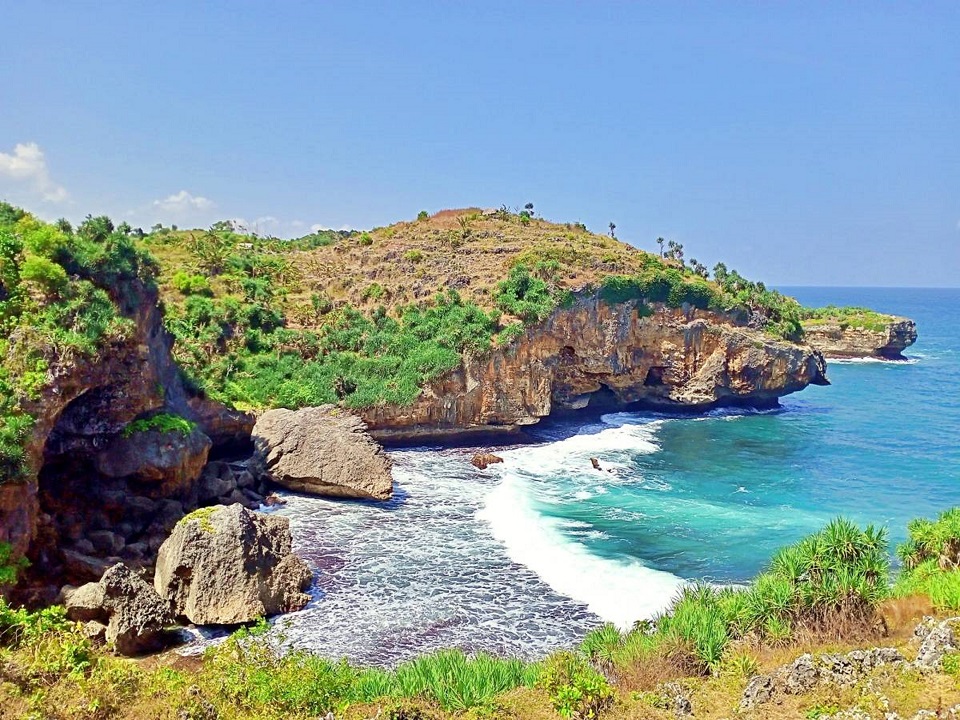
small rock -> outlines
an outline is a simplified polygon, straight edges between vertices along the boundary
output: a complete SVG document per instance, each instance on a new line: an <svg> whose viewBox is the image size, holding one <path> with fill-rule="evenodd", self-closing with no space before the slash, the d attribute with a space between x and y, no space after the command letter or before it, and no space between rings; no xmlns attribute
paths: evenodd
<svg viewBox="0 0 960 720"><path fill-rule="evenodd" d="M485 470L489 465L503 462L502 458L491 453L478 453L480 454L475 454L471 460L471 464L481 470Z"/></svg>
<svg viewBox="0 0 960 720"><path fill-rule="evenodd" d="M936 671L941 668L943 656L948 653L957 651L957 640L954 633L954 626L960 622L960 618L950 618L939 623L927 632L928 623L925 621L915 630L914 637L920 637L924 632L925 636L920 645L914 666L922 671Z"/></svg>
<svg viewBox="0 0 960 720"><path fill-rule="evenodd" d="M103 588L98 582L90 582L78 588L64 589L63 595L68 619L82 622L108 619L108 614L103 606L105 598Z"/></svg>
<svg viewBox="0 0 960 720"><path fill-rule="evenodd" d="M267 506L281 506L287 503L286 499L282 497L275 493L269 493L264 500L264 504Z"/></svg>
<svg viewBox="0 0 960 720"><path fill-rule="evenodd" d="M116 564L106 572L100 582L104 595L104 606L109 612L110 616L105 635L107 643L113 643L118 653L125 655L135 655L161 648L168 640L165 630L173 621L166 602L158 596L154 588L123 564Z"/></svg>
<svg viewBox="0 0 960 720"><path fill-rule="evenodd" d="M772 698L775 690L773 678L768 675L755 675L749 682L743 693L740 705L741 710L749 709L759 704L769 702Z"/></svg>
<svg viewBox="0 0 960 720"><path fill-rule="evenodd" d="M598 459L593 457L589 459L594 470L599 470L603 469L601 467Z"/></svg>
<svg viewBox="0 0 960 720"><path fill-rule="evenodd" d="M256 480L250 472L245 470L236 476L236 483L238 488L244 489L253 488L256 482Z"/></svg>
<svg viewBox="0 0 960 720"><path fill-rule="evenodd" d="M242 490L243 495L252 503L252 508L257 508L264 500L263 496L249 488L247 488Z"/></svg>
<svg viewBox="0 0 960 720"><path fill-rule="evenodd" d="M105 644L106 638L107 626L96 620L92 620L82 624L82 634L95 644L100 645Z"/></svg>
<svg viewBox="0 0 960 720"><path fill-rule="evenodd" d="M228 494L237 488L236 482L231 478L224 478L214 474L205 474L198 483L198 499L201 503L210 501Z"/></svg>
<svg viewBox="0 0 960 720"><path fill-rule="evenodd" d="M656 689L656 693L667 701L670 709L672 709L676 717L685 717L693 715L693 710L689 690L679 683L674 681L659 684Z"/></svg>
<svg viewBox="0 0 960 720"><path fill-rule="evenodd" d="M106 555L116 554L122 550L125 544L123 538L112 532L107 530L100 530L88 533L88 538L94 546L96 550Z"/></svg>
<svg viewBox="0 0 960 720"><path fill-rule="evenodd" d="M91 555L96 552L96 549L91 541L86 538L79 538L74 544L74 550L85 555Z"/></svg>
<svg viewBox="0 0 960 720"><path fill-rule="evenodd" d="M69 578L87 580L92 580L101 577L110 564L99 558L67 549L62 549L61 553L64 563L65 573Z"/></svg>

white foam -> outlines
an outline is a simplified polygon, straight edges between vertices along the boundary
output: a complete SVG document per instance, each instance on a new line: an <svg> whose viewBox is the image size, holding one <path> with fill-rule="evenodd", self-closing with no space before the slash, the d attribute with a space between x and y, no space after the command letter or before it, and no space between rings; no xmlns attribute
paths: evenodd
<svg viewBox="0 0 960 720"><path fill-rule="evenodd" d="M486 521L497 539L504 544L510 559L529 568L557 592L584 603L596 615L623 628L628 628L637 620L651 617L664 610L683 584L683 580L671 574L650 568L633 558L610 559L592 554L583 544L564 535L558 527L558 521L540 515L531 504L528 482L516 474L506 472L502 481L487 497L485 507L478 512L478 517Z"/></svg>
<svg viewBox="0 0 960 720"><path fill-rule="evenodd" d="M908 358L900 360L892 360L881 358L867 357L861 358L828 358L826 363L831 364L851 365L864 364L879 364L892 366L905 365L913 365L919 363L919 359L915 357Z"/></svg>

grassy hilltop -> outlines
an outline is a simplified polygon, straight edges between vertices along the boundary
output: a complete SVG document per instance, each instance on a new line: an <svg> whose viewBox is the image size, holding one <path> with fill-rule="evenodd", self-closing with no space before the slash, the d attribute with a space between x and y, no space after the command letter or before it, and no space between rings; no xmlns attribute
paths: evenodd
<svg viewBox="0 0 960 720"><path fill-rule="evenodd" d="M157 228L141 241L161 265L159 280L168 315L167 325L178 339L174 354L196 385L215 398L243 407L302 406L336 401L357 408L383 403L409 405L425 383L460 365L463 353L481 354L512 342L526 325L538 323L558 307L574 301L576 293L599 291L608 302L639 301L643 313L648 303L683 304L737 314L781 339L801 340L799 303L718 264L711 275L700 263L684 261L682 247L673 244L663 256L648 253L576 224L558 224L534 217L528 209L515 214L504 208L498 211L450 210L366 232L322 232L289 242L246 235L221 222L209 230L179 231Z"/></svg>

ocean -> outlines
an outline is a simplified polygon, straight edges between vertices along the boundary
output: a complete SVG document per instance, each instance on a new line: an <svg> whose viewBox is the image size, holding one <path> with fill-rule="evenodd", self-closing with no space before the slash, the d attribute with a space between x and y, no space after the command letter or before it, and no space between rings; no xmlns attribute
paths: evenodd
<svg viewBox="0 0 960 720"><path fill-rule="evenodd" d="M607 620L624 627L663 610L685 581L742 584L762 569L774 551L841 515L888 528L892 548L904 539L908 519L935 514L960 502L960 289L782 288L808 305L861 305L915 319L920 337L904 362L828 362L829 387L812 387L783 399L779 410L717 410L702 416L671 416L653 413L613 413L581 422L550 423L531 429L535 444L490 449L505 459L482 473L468 463L474 451L434 447L395 450L395 499L385 504L290 496L281 512L290 517L296 549L317 571L312 603L303 611L282 617L274 628L290 646L366 664L389 665L444 646L537 658L556 648L573 646L589 629ZM599 458L601 470L592 468L590 457Z"/></svg>

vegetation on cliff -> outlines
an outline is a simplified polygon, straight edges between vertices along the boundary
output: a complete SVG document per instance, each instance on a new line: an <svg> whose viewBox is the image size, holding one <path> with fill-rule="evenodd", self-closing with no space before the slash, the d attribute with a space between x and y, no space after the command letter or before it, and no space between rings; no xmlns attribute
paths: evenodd
<svg viewBox="0 0 960 720"><path fill-rule="evenodd" d="M601 292L608 302L636 301L640 314L648 313L647 303L684 304L725 313L784 338L800 340L799 304L718 264L713 282L700 263L686 264L675 243L664 258L635 249L610 237L591 233L579 224L558 225L534 217L530 208L516 214L503 209L490 214L475 210L447 211L363 233L322 233L289 242L238 233L229 223L219 223L207 231L174 231L158 227L142 241L159 260L168 327L178 340L173 353L194 384L212 397L240 407L299 407L336 401L357 409L379 404L408 405L416 399L424 385L460 365L464 352L477 356L515 340L527 326L545 320L556 308L573 302L577 293Z"/></svg>
<svg viewBox="0 0 960 720"><path fill-rule="evenodd" d="M883 332L890 324L898 319L894 316L877 312L863 307L838 307L833 305L820 308L803 308L801 312L802 326L807 327L815 327L827 324L838 324L842 330L849 328L858 328L875 332Z"/></svg>
<svg viewBox="0 0 960 720"><path fill-rule="evenodd" d="M330 712L345 718L391 717L398 718L482 717L595 718L671 717L674 702L661 682L681 680L677 688L696 697L698 717L728 716L751 676L801 651L826 645L833 650L880 638L885 619L892 632L907 632L914 616L898 617L917 605L918 600L888 601L888 559L885 532L839 520L776 554L766 571L745 588L690 587L683 592L664 615L624 633L607 624L590 633L575 651L559 651L536 664L448 650L417 658L390 670L357 667L298 651L282 651L283 638L266 634L266 623L239 631L222 644L209 648L199 663L173 657L142 663L121 660L98 648L55 607L34 614L0 604L0 695L7 716L63 718L314 718ZM880 686L901 711L935 703L938 695L960 701L960 691L951 676L960 666L954 654L946 656L941 674L921 676L904 668L872 680L872 693ZM956 508L934 523L919 520L911 524L911 539L899 552L917 568L960 544ZM869 696L854 687L799 697L775 708L780 717L818 717Z"/></svg>
<svg viewBox="0 0 960 720"><path fill-rule="evenodd" d="M899 596L924 595L929 597L938 610L960 611L960 508L953 508L941 514L936 520L916 519L908 524L908 540L896 549L904 568L894 587L894 593Z"/></svg>
<svg viewBox="0 0 960 720"><path fill-rule="evenodd" d="M73 362L78 357L93 358L111 343L123 339L132 328L128 316L138 301L134 285L151 283L158 267L150 256L135 246L128 226L115 227L107 217L89 217L75 230L65 220L52 225L6 203L0 203L0 482L22 479L27 473L23 448L35 420L28 409L51 381L53 369Z"/></svg>

